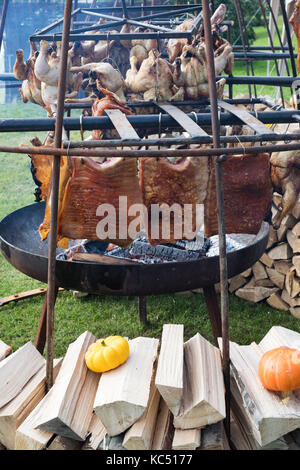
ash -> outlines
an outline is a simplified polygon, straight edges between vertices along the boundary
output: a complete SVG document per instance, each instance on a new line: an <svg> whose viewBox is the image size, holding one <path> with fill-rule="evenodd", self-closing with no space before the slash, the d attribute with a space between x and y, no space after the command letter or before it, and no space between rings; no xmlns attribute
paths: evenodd
<svg viewBox="0 0 300 470"><path fill-rule="evenodd" d="M252 243L256 237L256 235L246 234L226 234L226 251L227 253L242 249ZM215 235L209 238L210 246L206 253L206 257L219 256L219 235Z"/></svg>

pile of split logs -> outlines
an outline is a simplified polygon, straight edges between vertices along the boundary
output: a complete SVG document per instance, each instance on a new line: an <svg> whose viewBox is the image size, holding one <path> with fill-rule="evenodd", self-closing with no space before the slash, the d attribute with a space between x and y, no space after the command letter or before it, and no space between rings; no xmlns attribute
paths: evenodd
<svg viewBox="0 0 300 470"><path fill-rule="evenodd" d="M224 430L225 396L220 349L212 345L198 333L184 343L184 325L166 324L163 328L161 341L155 338L139 337L129 340L130 354L126 362L114 370L101 374L94 373L86 367L84 356L89 345L97 339L87 330L70 344L64 357L54 361L54 384L48 393L45 392L46 370L45 360L30 341L14 352L0 340L0 448L12 450L173 450L231 450ZM276 393L265 390L258 381L257 370L258 362L264 351L283 344L300 349L300 334L281 327L273 327L259 345L241 346L230 342L232 379L231 388L231 442L236 449L300 449L300 410L300 397L295 393L288 403L280 400Z"/></svg>
<svg viewBox="0 0 300 470"><path fill-rule="evenodd" d="M293 209L291 213L285 216L277 231L271 223L270 230L270 235L266 251L260 259L251 268L229 280L229 291L246 300L256 303L261 301L265 301L272 307L281 310L290 311L293 316L300 319L300 199ZM281 195L275 192L273 195L272 212L272 221L276 217L282 197Z"/></svg>

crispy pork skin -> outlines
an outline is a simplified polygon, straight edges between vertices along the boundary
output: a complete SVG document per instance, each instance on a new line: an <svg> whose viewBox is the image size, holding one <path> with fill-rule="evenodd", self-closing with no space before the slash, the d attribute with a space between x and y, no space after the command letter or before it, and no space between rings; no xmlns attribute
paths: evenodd
<svg viewBox="0 0 300 470"><path fill-rule="evenodd" d="M192 239L200 227L201 221L198 221L196 216L198 207L205 200L209 176L208 173L208 157L188 157L174 163L165 158L153 158L145 157L140 159L140 185L143 201L147 211L144 222L144 227L148 236L149 243L153 246L163 243L173 242L180 239ZM181 210L182 217L177 217L175 212L162 212L160 217L155 217L154 208L162 207L162 204L167 204L171 209L176 204ZM168 222L170 222L170 233L163 233L163 227L168 227ZM184 217L188 215L188 210L190 215L190 219L186 219L187 224L184 224ZM191 206L187 209L183 206L188 204ZM188 224L191 227L187 234ZM178 212L180 216L180 209Z"/></svg>
<svg viewBox="0 0 300 470"><path fill-rule="evenodd" d="M128 211L131 205L141 202L137 172L137 160L132 158L113 158L102 163L98 163L87 157L81 157L71 159L71 167L72 175L69 179L64 192L61 215L59 221L58 234L60 238L100 240L107 241L123 247L129 246L133 240L129 237L127 228L135 216L129 216ZM98 223L110 214L105 209L104 203L112 206L114 210L110 212L112 216L107 227L110 231L108 238L101 238L97 229ZM120 203L119 196L127 197L127 204ZM100 205L103 210L98 210Z"/></svg>
<svg viewBox="0 0 300 470"><path fill-rule="evenodd" d="M234 233L256 234L259 230L262 222L269 213L271 207L272 193L272 185L270 173L270 166L269 155L265 154L247 154L245 155L231 155L223 164L224 209L225 215L225 229L227 234ZM204 233L208 238L218 233L217 202L216 194L215 173L214 163L210 159L210 173L207 196L204 206Z"/></svg>

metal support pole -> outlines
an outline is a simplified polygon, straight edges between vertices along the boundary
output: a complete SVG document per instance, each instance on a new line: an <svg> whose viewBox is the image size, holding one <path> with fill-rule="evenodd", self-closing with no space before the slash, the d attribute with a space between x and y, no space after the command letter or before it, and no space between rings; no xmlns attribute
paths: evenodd
<svg viewBox="0 0 300 470"><path fill-rule="evenodd" d="M46 387L48 391L53 386L53 363L54 339L53 335L54 331L54 312L56 287L56 257L57 235L58 200L59 192L60 160L60 155L54 155L53 159L52 174L51 211L48 257L48 280L47 303L47 314L46 355ZM64 102L66 87L66 74L69 43L69 36L72 7L72 0L66 0L65 5L63 26L61 59L58 86L58 93L57 108L55 130L55 148L61 148L62 143L64 108Z"/></svg>
<svg viewBox="0 0 300 470"><path fill-rule="evenodd" d="M225 426L228 438L230 441L230 368L229 345L229 310L228 287L227 257L226 252L226 235L225 228L224 205L223 179L222 170L222 164L219 159L214 158L216 179L216 188L218 215L219 249L220 276L221 296L222 341L222 360L225 388L226 417L225 422ZM213 138L213 147L218 148L220 145L220 124L218 114L218 104L216 88L216 79L212 38L209 3L208 0L202 0L204 28L205 35L206 55L208 70L209 94L210 98Z"/></svg>
<svg viewBox="0 0 300 470"><path fill-rule="evenodd" d="M1 49L2 43L4 30L6 18L8 6L9 0L4 0L2 11L0 27L0 51Z"/></svg>

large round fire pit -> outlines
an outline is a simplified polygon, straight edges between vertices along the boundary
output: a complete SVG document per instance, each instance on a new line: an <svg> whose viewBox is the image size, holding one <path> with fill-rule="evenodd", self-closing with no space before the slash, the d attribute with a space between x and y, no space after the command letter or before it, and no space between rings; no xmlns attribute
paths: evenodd
<svg viewBox="0 0 300 470"><path fill-rule="evenodd" d="M62 288L87 292L93 294L143 296L172 293L195 289L216 284L220 281L218 256L204 256L197 260L151 264L131 263L113 264L85 261L57 261L56 274L57 285ZM9 263L26 275L47 284L48 242L41 242L38 228L44 217L45 203L36 203L11 213L0 222L0 243L1 251ZM263 254L267 245L269 230L269 223L263 222L259 233L255 236L250 238L250 243L239 249L227 253L228 267L228 277L230 278L244 271L254 264ZM63 251L58 248L57 253Z"/></svg>

